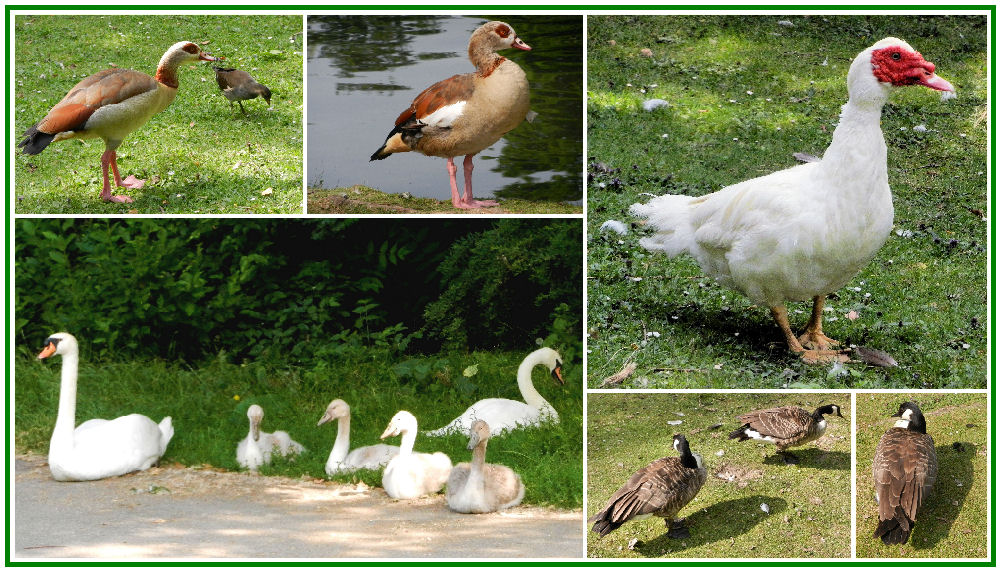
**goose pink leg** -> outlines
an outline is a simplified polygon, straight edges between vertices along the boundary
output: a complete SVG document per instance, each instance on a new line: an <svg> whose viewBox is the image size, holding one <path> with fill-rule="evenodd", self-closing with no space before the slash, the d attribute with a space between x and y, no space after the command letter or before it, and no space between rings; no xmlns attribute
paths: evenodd
<svg viewBox="0 0 1000 571"><path fill-rule="evenodd" d="M463 163L465 178L465 185L464 194L462 198L462 202L463 206L458 206L461 208L473 208L494 207L500 204L496 201L488 200L482 201L474 199L472 192L472 173L474 168L473 163L473 158L474 154L470 154L465 156Z"/></svg>
<svg viewBox="0 0 1000 571"><path fill-rule="evenodd" d="M122 203L132 203L133 199L126 195L112 195L111 190L109 176L109 167L113 174L116 186L121 188L136 189L142 188L144 181L132 175L123 180L121 179L116 161L116 151L112 150L107 150L102 155L101 160L103 176L103 187L100 196L102 200L111 202Z"/></svg>

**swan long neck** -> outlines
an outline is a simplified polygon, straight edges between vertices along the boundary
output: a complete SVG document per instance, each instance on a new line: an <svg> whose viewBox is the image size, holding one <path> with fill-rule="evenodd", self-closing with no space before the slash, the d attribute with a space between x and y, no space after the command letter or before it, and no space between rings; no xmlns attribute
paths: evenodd
<svg viewBox="0 0 1000 571"><path fill-rule="evenodd" d="M61 383L58 413L50 444L50 450L62 446L73 447L73 434L75 426L75 416L79 357L78 352L73 351L62 356Z"/></svg>
<svg viewBox="0 0 1000 571"><path fill-rule="evenodd" d="M487 444L487 440L481 440L475 447L473 450L472 461L470 465L470 474L474 475L482 473L485 465L485 457Z"/></svg>
<svg viewBox="0 0 1000 571"><path fill-rule="evenodd" d="M517 374L517 380L518 386L524 400L527 404L537 408L552 408L549 404L534 387L532 380L531 374L534 367L543 363L542 357L537 352L531 354L520 364Z"/></svg>
<svg viewBox="0 0 1000 571"><path fill-rule="evenodd" d="M411 454L414 446L416 435L416 429L403 429L401 441L399 456L403 456Z"/></svg>
<svg viewBox="0 0 1000 571"><path fill-rule="evenodd" d="M336 439L330 455L330 460L339 463L346 459L349 449L350 415L342 416L338 419L338 431Z"/></svg>

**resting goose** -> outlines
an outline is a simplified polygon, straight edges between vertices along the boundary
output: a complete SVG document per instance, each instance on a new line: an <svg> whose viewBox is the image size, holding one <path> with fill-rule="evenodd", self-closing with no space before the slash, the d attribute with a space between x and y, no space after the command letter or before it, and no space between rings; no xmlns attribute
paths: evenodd
<svg viewBox="0 0 1000 571"><path fill-rule="evenodd" d="M750 412L739 416L739 420L745 424L728 435L730 439L736 439L740 442L751 439L755 439L773 443L787 465L798 463L798 458L785 450L791 447L802 446L821 437L827 428L827 422L823 415L836 415L842 418L840 406L833 404L818 407L812 414L800 407L788 406Z"/></svg>
<svg viewBox="0 0 1000 571"><path fill-rule="evenodd" d="M111 420L93 419L84 422L74 430L79 356L78 344L75 336L62 332L49 336L37 358L44 359L54 355L62 355L61 384L57 420L51 436L48 459L51 474L56 481L81 481L101 479L147 469L154 465L163 454L174 433L170 416L163 418L159 424L140 414L132 414Z"/></svg>
<svg viewBox="0 0 1000 571"><path fill-rule="evenodd" d="M234 101L238 103L243 114L247 114L242 105L242 101L251 100L259 96L270 106L271 91L265 86L257 82L248 72L231 68L223 68L212 66L216 73L217 84L232 107Z"/></svg>
<svg viewBox="0 0 1000 571"><path fill-rule="evenodd" d="M382 484L387 494L394 499L411 499L438 492L445 484L453 466L448 456L441 452L431 454L412 452L417 430L417 422L415 417L407 411L399 411L391 420L380 438L384 439L391 436L403 435L399 453L388 462L383 473Z"/></svg>
<svg viewBox="0 0 1000 571"><path fill-rule="evenodd" d="M531 379L531 372L537 365L542 365L549 370L552 378L562 385L564 381L561 374L562 360L558 352L545 346L527 355L518 368L517 381L524 402L500 398L491 398L478 401L469 407L459 416L445 426L435 430L427 432L427 436L441 436L452 433L469 433L475 420L483 420L490 426L494 435L507 430L538 426L544 422L559 423L558 414L551 405L535 388Z"/></svg>
<svg viewBox="0 0 1000 571"><path fill-rule="evenodd" d="M290 438L289 433L282 431L276 431L272 433L261 432L260 427L264 414L263 408L255 404L248 407L247 414L250 427L247 437L240 441L237 448L237 460L239 465L247 469L252 473L256 473L260 466L270 464L275 451L282 456L299 454L305 451L304 447Z"/></svg>
<svg viewBox="0 0 1000 571"><path fill-rule="evenodd" d="M350 407L346 402L340 399L334 399L328 406L324 414L317 423L318 426L336 419L338 423L338 430L335 442L325 466L325 471L329 475L361 469L378 469L385 465L395 456L399 453L399 447L380 444L360 447L350 451Z"/></svg>
<svg viewBox="0 0 1000 571"><path fill-rule="evenodd" d="M886 37L856 56L847 75L849 101L844 105L831 142L822 159L732 185L705 196L664 195L631 207L632 214L647 221L654 234L639 241L644 248L676 256L685 252L694 258L704 272L726 286L739 290L761 307L767 307L782 331L789 350L809 364L848 360L846 353L833 349L839 343L822 333L822 316L826 295L843 287L870 261L888 237L893 224L892 195L888 184L887 149L880 127L881 110L894 88L915 85L953 93L954 86L934 74L935 67L901 39ZM789 323L785 302L813 300L813 310L804 334L796 338Z"/></svg>
<svg viewBox="0 0 1000 571"><path fill-rule="evenodd" d="M132 198L126 195L112 195L108 171L110 166L117 188L140 189L145 182L132 175L123 180L120 176L116 160L116 151L126 136L146 123L154 115L165 109L174 100L179 85L177 71L181 64L191 61L215 61L216 59L191 42L182 41L171 46L160 60L155 78L140 72L117 68L101 71L82 80L40 121L26 131L23 139L18 145L26 155L38 155L52 142L71 138L84 139L99 137L105 141L105 151L101 158L103 186L100 196L103 201L133 203Z"/></svg>
<svg viewBox="0 0 1000 571"><path fill-rule="evenodd" d="M873 538L880 538L884 544L903 544L908 540L921 505L935 483L937 472L937 461L933 438L926 433L925 419L917 403L903 402L893 416L902 418L882 436L877 446L873 463L873 477L878 507L879 523L873 534Z"/></svg>
<svg viewBox="0 0 1000 571"><path fill-rule="evenodd" d="M398 116L382 147L371 156L370 160L382 160L394 153L414 151L427 155L446 158L454 207L464 209L496 206L498 202L474 200L472 188L473 157L520 124L529 113L530 101L527 78L523 70L515 63L498 54L497 50L512 48L527 50L532 49L519 38L510 25L495 20L483 25L473 32L468 47L469 58L477 72L453 76L434 84L419 94L405 111ZM459 197L454 158L464 155L465 192Z"/></svg>
<svg viewBox="0 0 1000 571"><path fill-rule="evenodd" d="M494 512L518 505L525 495L525 488L519 475L506 466L485 463L485 454L488 440L490 436L490 427L485 421L478 420L473 423L467 448L473 451L472 463L463 462L453 468L447 482L446 498L449 508L459 513L485 513Z"/></svg>
<svg viewBox="0 0 1000 571"><path fill-rule="evenodd" d="M671 538L684 538L690 535L682 520L674 520L679 511L695 497L706 480L707 472L700 455L692 453L685 437L679 434L673 437L673 447L680 453L680 457L664 457L637 471L610 499L602 510L587 521L594 522L592 531L603 537L630 520L640 520L655 516L664 518Z"/></svg>

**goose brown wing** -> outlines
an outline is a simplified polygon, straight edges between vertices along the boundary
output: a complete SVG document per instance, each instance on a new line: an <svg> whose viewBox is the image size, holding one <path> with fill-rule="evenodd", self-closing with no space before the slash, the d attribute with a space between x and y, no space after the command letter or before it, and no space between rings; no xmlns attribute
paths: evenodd
<svg viewBox="0 0 1000 571"><path fill-rule="evenodd" d="M612 497L604 510L592 519L606 519L616 527L622 523L637 516L652 515L672 516L693 498L704 482L704 475L698 470L684 467L678 457L667 457L658 460L635 473Z"/></svg>
<svg viewBox="0 0 1000 571"><path fill-rule="evenodd" d="M751 429L763 435L781 439L790 439L806 433L813 417L806 411L798 407L778 407L776 408L755 411L739 416L740 421L749 425Z"/></svg>
<svg viewBox="0 0 1000 571"><path fill-rule="evenodd" d="M77 130L83 127L92 114L102 107L119 103L139 94L157 89L157 80L141 72L117 68L102 71L86 78L73 87L61 101L52 108L46 116L36 126L38 131L51 134Z"/></svg>
<svg viewBox="0 0 1000 571"><path fill-rule="evenodd" d="M914 521L918 510L924 499L931 489L936 479L937 463L933 440L929 435L901 428L892 428L883 435L877 447L873 465L873 477L879 500L879 521L893 519L899 507L910 521Z"/></svg>

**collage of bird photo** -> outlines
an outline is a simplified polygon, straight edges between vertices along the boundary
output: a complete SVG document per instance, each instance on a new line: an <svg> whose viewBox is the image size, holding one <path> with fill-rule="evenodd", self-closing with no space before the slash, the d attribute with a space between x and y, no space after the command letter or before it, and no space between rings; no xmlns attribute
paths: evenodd
<svg viewBox="0 0 1000 571"><path fill-rule="evenodd" d="M991 7L835 11L649 7L638 13L608 7L415 8L147 7L7 6L8 157L7 565L345 565L726 566L734 564L995 566L992 246L993 11Z"/></svg>

